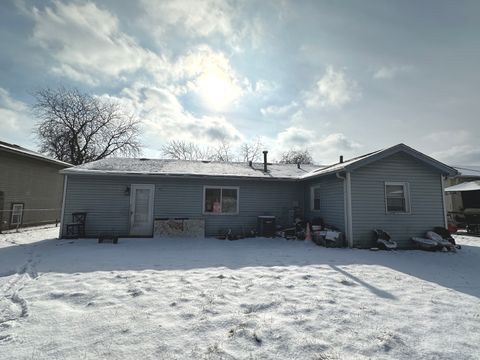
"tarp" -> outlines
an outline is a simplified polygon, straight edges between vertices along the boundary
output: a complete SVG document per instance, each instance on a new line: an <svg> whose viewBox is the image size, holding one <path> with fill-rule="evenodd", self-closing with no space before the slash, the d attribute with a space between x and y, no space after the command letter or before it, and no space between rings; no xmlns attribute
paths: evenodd
<svg viewBox="0 0 480 360"><path fill-rule="evenodd" d="M476 180L478 181L473 181L461 183L456 185L445 188L446 193L447 192L451 192L474 191L480 190L480 180Z"/></svg>

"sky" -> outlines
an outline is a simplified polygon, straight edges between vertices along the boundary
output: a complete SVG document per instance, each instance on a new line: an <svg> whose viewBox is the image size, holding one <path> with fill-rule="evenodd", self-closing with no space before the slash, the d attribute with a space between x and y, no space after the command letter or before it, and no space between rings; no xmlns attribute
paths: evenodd
<svg viewBox="0 0 480 360"><path fill-rule="evenodd" d="M202 146L213 146L224 139L235 148L259 138L273 160L289 149L309 149L318 164L334 163L341 154L347 158L394 145L401 142L451 165L480 165L480 91L480 1L376 1L273 1L167 0L113 1L47 1L0 1L0 139L34 149L38 146L33 133L36 120L30 109L34 101L32 92L41 88L74 87L98 97L119 102L141 120L141 138L144 157L162 157L161 146L173 139L192 141Z"/></svg>

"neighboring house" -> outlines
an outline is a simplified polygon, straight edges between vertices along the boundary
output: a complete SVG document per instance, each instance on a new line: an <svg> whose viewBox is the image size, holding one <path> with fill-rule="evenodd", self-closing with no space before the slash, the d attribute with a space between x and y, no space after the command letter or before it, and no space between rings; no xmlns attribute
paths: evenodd
<svg viewBox="0 0 480 360"><path fill-rule="evenodd" d="M15 145L0 141L0 230L15 228L25 226L53 223L60 220L64 177L58 171L72 165L67 163L49 158L39 153Z"/></svg>
<svg viewBox="0 0 480 360"><path fill-rule="evenodd" d="M101 160L62 170L66 177L62 230L65 235L66 225L74 212L87 212L86 235L92 237L108 232L121 236L153 236L154 219L175 218L202 219L205 223L205 235L213 236L231 229L238 234L256 227L257 217L263 215L275 216L278 225L291 226L296 213L307 219L320 217L327 223L335 226L345 233L349 247L373 247L372 229L381 228L390 233L400 246L406 248L412 246L411 236L420 236L433 227L446 225L443 184L443 177L456 175L456 170L402 144L395 146L326 167L308 165L227 163L195 161L115 158Z"/></svg>
<svg viewBox="0 0 480 360"><path fill-rule="evenodd" d="M457 187L458 191L450 191L446 192L446 203L447 211L451 213L462 213L465 208L480 208L480 184L476 184L480 178L480 167L476 166L452 166L459 172L456 176L448 178L445 183L445 188L450 187L455 185L464 184L463 186ZM467 189L467 191L463 191L462 189Z"/></svg>

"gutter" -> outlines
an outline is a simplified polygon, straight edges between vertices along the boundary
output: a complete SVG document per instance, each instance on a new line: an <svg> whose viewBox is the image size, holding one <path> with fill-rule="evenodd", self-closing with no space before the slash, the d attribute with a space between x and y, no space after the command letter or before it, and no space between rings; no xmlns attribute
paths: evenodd
<svg viewBox="0 0 480 360"><path fill-rule="evenodd" d="M336 172L336 177L344 181L344 207L345 229L348 247L353 248L353 235L352 216L351 193L351 179L350 172L346 172L346 176L344 177L340 175L340 172Z"/></svg>
<svg viewBox="0 0 480 360"><path fill-rule="evenodd" d="M133 177L162 178L172 178L177 179L181 178L196 179L202 179L206 178L211 179L233 179L246 180L269 181L279 181L296 182L304 180L297 177L266 177L230 175L218 175L196 174L186 174L164 173L124 173L92 170L82 171L72 171L68 169L64 169L59 172L64 175L81 176L100 176L123 177Z"/></svg>

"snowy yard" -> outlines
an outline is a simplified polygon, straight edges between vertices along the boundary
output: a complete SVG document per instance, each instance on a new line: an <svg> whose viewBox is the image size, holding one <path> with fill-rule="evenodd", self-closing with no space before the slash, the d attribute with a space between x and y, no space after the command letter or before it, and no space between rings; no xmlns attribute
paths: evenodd
<svg viewBox="0 0 480 360"><path fill-rule="evenodd" d="M97 243L93 240L56 240L58 229L49 228L0 235L0 358L5 359L346 359L388 358L400 359L479 359L480 350L480 238L457 236L462 249L456 253L432 253L417 251L373 252L366 250L328 249L301 242L258 238L232 242L213 239L197 240L121 239L118 245Z"/></svg>

